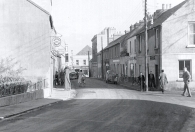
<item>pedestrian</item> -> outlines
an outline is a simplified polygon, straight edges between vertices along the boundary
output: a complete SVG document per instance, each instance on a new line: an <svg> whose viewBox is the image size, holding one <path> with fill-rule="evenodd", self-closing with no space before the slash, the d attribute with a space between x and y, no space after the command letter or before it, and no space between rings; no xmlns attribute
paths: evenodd
<svg viewBox="0 0 195 132"><path fill-rule="evenodd" d="M83 70L80 70L78 78L78 82L79 86L81 85L83 80L82 81L83 76L85 76L83 72L81 71Z"/></svg>
<svg viewBox="0 0 195 132"><path fill-rule="evenodd" d="M160 83L160 87L162 91L163 95L166 88L166 86L168 82L166 74L165 75L164 70L163 71L162 69L159 77Z"/></svg>
<svg viewBox="0 0 195 132"><path fill-rule="evenodd" d="M186 97L191 97L192 96L189 88L189 84L191 77L190 73L189 72L185 66L184 69L183 77L184 85L184 91L182 95L185 96L186 89L188 92L188 96Z"/></svg>
<svg viewBox="0 0 195 132"><path fill-rule="evenodd" d="M150 73L148 75L148 82L149 86L148 84L150 90L154 90L155 84L155 78L153 73L152 72L151 70Z"/></svg>
<svg viewBox="0 0 195 132"><path fill-rule="evenodd" d="M65 90L70 90L71 88L71 84L69 74L70 74L69 69L68 67L65 67Z"/></svg>
<svg viewBox="0 0 195 132"><path fill-rule="evenodd" d="M58 84L58 72L56 70L55 78L55 82L54 80L56 87Z"/></svg>
<svg viewBox="0 0 195 132"><path fill-rule="evenodd" d="M140 84L140 91L145 91L145 78L143 74L142 73L141 71L140 74L139 78Z"/></svg>

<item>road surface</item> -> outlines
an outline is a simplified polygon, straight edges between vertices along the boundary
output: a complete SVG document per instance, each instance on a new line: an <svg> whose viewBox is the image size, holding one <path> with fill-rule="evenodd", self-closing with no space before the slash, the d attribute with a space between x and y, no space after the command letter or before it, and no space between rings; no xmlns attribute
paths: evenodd
<svg viewBox="0 0 195 132"><path fill-rule="evenodd" d="M151 92L145 93L137 91L129 90L118 85L111 84L107 84L102 81L94 79L87 79L87 83L85 87L78 87L77 80L72 81L72 85L77 91L77 97L72 100L60 102L32 112L25 114L21 116L6 120L0 122L0 132L164 132L195 131L194 124L194 108L192 101L195 98L186 98L176 94L165 93L164 95L159 92ZM177 104L184 104L183 106ZM193 107L186 107L191 106Z"/></svg>

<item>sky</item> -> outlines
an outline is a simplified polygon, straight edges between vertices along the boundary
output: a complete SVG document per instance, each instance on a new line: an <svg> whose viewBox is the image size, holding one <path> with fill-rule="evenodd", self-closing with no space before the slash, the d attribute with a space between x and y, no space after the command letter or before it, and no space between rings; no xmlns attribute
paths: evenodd
<svg viewBox="0 0 195 132"><path fill-rule="evenodd" d="M93 36L101 32L104 28L109 27L115 27L118 32L124 33L125 30L129 30L130 25L135 23L143 19L144 15L144 0L52 0L52 8L50 7L51 3L51 0L32 0L36 3L51 13L53 17L55 29L60 34L64 36L62 38L69 47L69 54L73 49L73 54L77 54L83 48L87 45L92 46L91 40ZM182 2L184 0L148 0L147 8L151 15L156 10L162 8L162 4L171 4L172 7Z"/></svg>
<svg viewBox="0 0 195 132"><path fill-rule="evenodd" d="M125 30L129 30L130 25L135 23L142 19L144 15L144 0L52 0L52 13L54 20L54 24L57 31L62 34L65 41L69 47L69 51L73 50L73 54L78 53L81 49L87 45L92 46L91 40L93 36L99 33L106 27L114 27L123 34ZM172 4L172 7L178 4L184 0L148 0L148 11L152 14L156 10L162 8L162 4Z"/></svg>

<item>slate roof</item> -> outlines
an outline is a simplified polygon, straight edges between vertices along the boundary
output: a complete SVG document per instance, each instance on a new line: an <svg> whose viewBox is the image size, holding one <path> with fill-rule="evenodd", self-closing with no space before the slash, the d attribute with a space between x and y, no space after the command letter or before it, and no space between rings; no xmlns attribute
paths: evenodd
<svg viewBox="0 0 195 132"><path fill-rule="evenodd" d="M163 12L158 18L154 19L154 21L152 25L150 25L150 28L152 28L156 27L160 25L164 22L172 15L185 4L188 0L186 0L182 2L174 7ZM145 31L145 27L142 27L136 34L136 35L140 33ZM148 23L149 25L149 22Z"/></svg>
<svg viewBox="0 0 195 132"><path fill-rule="evenodd" d="M77 55L88 55L88 51L89 51L89 55L93 54L92 53L92 48L90 46L86 45L81 51L76 54Z"/></svg>

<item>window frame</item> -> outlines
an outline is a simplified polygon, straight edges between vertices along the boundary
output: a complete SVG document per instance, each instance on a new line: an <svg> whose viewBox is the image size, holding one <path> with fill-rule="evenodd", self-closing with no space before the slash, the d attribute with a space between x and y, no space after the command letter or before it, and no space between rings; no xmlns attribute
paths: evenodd
<svg viewBox="0 0 195 132"><path fill-rule="evenodd" d="M132 49L131 44L131 40L130 42L130 48L129 46L130 52L128 53L131 53L131 47Z"/></svg>
<svg viewBox="0 0 195 132"><path fill-rule="evenodd" d="M142 44L142 35L140 33L139 40L139 53L141 53L142 47L141 48Z"/></svg>
<svg viewBox="0 0 195 132"><path fill-rule="evenodd" d="M180 72L179 67L179 63L180 61L184 61L184 68L185 66L185 61L190 61L190 72L189 72L191 76L191 80L192 78L192 60L190 59L182 59L178 60L178 80L183 80L183 78L180 78L179 75L179 70Z"/></svg>
<svg viewBox="0 0 195 132"><path fill-rule="evenodd" d="M159 45L159 29L157 27L155 30L155 49L158 49Z"/></svg>
<svg viewBox="0 0 195 132"><path fill-rule="evenodd" d="M76 60L76 65L79 65L79 60Z"/></svg>
<svg viewBox="0 0 195 132"><path fill-rule="evenodd" d="M190 44L190 24L195 24L195 21L189 21L188 24L188 38L187 43L188 41L187 46L187 48L195 48L195 44ZM195 31L193 34L195 35Z"/></svg>
<svg viewBox="0 0 195 132"><path fill-rule="evenodd" d="M86 60L83 60L83 65L87 65L86 62Z"/></svg>

